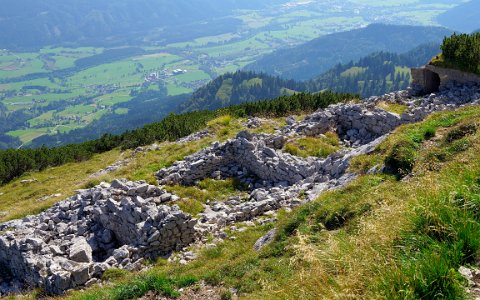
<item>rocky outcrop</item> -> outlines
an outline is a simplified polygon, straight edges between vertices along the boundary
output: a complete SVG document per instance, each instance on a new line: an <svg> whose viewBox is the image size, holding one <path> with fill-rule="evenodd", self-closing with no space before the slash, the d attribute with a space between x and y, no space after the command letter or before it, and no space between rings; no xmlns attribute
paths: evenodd
<svg viewBox="0 0 480 300"><path fill-rule="evenodd" d="M11 273L8 285L0 283L0 291L8 291L16 281L18 287L43 287L48 293L55 294L62 293L68 289L92 284L98 280L106 269L114 267L135 270L142 268L142 260L171 253L207 236L226 238L224 228L240 222L251 222L257 218L258 222L268 222L274 220L275 211L283 207L288 209L314 199L324 191L340 187L354 179L356 175L348 172L349 161L356 156L372 152L387 137L389 132L402 124L420 121L432 112L453 109L463 105L480 104L480 86L475 84L461 85L450 83L443 91L423 97L415 97L407 90L367 99L359 103L333 105L298 121L291 117L287 118L288 125L271 135L253 134L245 131L224 143L217 143L157 172L156 175L161 185L181 184L192 185L205 178L223 179L235 177L242 182L246 190L246 197L235 196L221 202L213 199L204 205L204 209L197 221L174 206L164 205L181 199L159 187L142 182L114 181L110 184L103 183L92 189L79 191L77 195L59 203L39 215L0 224L0 264ZM343 149L324 158L301 158L285 153L282 149L287 139L305 136L319 136L329 131L335 131L342 141ZM402 104L407 109L400 115L376 107L380 102ZM200 132L178 142L185 142L208 137L208 132ZM272 238L272 234L257 242L258 249ZM148 148L138 148L135 153L157 150L157 145ZM246 126L255 127L263 121L253 118ZM180 257L191 259L197 256L189 250Z"/></svg>
<svg viewBox="0 0 480 300"><path fill-rule="evenodd" d="M95 282L106 269L114 267L135 270L141 269L141 263L144 258L167 254L172 251L180 249L194 241L195 232L193 228L197 221L176 208L172 208L162 204L172 199L171 195L157 187L141 182L116 181L110 185L104 183L95 188L79 192L76 196L57 204L50 209L38 215L0 225L0 231L4 232L0 237L0 261L22 285L32 287L44 287L47 293L58 294L70 288Z"/></svg>
<svg viewBox="0 0 480 300"><path fill-rule="evenodd" d="M378 137L390 132L395 128L402 124L402 119L397 115L375 107L373 102L371 105L365 104L343 104L335 105L306 117L304 121L298 123L286 128L285 131L288 135L293 132L300 135L313 136L318 136L330 131L336 132L344 140L349 141L353 144L358 145L366 144Z"/></svg>
<svg viewBox="0 0 480 300"><path fill-rule="evenodd" d="M284 139L282 137L274 138L262 135L255 136L247 132L241 132L236 138L227 142L222 144L214 143L213 146L188 157L183 161L178 162L168 169L161 170L156 174L161 184L182 184L189 185L193 184L197 181L209 177L216 177L220 175L227 177L237 177L249 173L263 180L278 182L284 182L286 186L311 176L318 171L320 164L314 159L301 159L288 154L283 153L277 150L283 146Z"/></svg>

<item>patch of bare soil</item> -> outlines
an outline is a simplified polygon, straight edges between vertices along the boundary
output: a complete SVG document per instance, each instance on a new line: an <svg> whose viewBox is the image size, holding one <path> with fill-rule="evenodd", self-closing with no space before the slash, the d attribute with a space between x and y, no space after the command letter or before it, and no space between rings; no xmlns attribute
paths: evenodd
<svg viewBox="0 0 480 300"><path fill-rule="evenodd" d="M229 293L227 289L220 287L215 287L207 285L203 283L199 283L190 287L184 288L180 290L181 296L173 299L180 300L215 300L230 299L225 296ZM154 292L149 292L138 300L172 300L172 298L166 297L158 294ZM237 299L233 295L231 299Z"/></svg>

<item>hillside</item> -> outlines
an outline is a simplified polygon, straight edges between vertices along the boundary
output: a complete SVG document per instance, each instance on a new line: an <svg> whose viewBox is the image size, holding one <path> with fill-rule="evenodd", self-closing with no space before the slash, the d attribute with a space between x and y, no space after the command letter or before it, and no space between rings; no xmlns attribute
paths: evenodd
<svg viewBox="0 0 480 300"><path fill-rule="evenodd" d="M371 99L367 102L351 101L312 113L295 105L286 111L283 105L293 102L266 102L255 107L266 113L276 111L284 117L296 112L297 117L279 118L242 118L225 109L221 115L214 116L202 127L208 131L174 142L164 142L120 154L118 150L103 153L90 160L29 173L0 188L1 220L6 221L42 211L39 215L0 225L0 261L13 266L14 275L31 274L32 284L44 285L46 293L59 293L66 287L89 285L87 289L70 292L60 299L134 299L144 296L148 299L164 296L201 297L208 289L214 299L226 299L237 296L244 299L285 298L303 299L342 298L346 295L356 298L387 298L400 296L430 299L442 294L454 299L465 299L466 281L461 279L459 267L468 267L477 260L480 223L477 214L480 168L477 154L480 149L479 110L480 86L464 86L460 97L457 90L447 90L435 96L412 98L404 91ZM139 271L143 264L141 257L175 249L168 259L148 260L149 270ZM193 237L193 230L204 237L184 249L185 243ZM59 200L74 194L77 188L85 188L66 201L47 209ZM30 245L21 249L9 246L12 240ZM27 269L21 260L7 258L29 256ZM145 181L139 182L113 179L124 178ZM42 234L50 236L47 247ZM44 265L52 273L41 273ZM118 160L115 168L105 168ZM302 99L307 95L296 95L294 99ZM33 293L26 297L38 297L42 295ZM78 229L69 234L74 225Z"/></svg>
<svg viewBox="0 0 480 300"><path fill-rule="evenodd" d="M436 27L403 26L393 25L373 24L361 29L327 35L313 40L307 43L292 48L282 49L266 55L246 67L247 70L266 73L297 80L307 80L319 75L339 63L346 63L357 60L370 53L382 51L388 52L401 53L408 51L422 44L430 42L440 43L445 36L450 35L451 31L444 28Z"/></svg>
<svg viewBox="0 0 480 300"><path fill-rule="evenodd" d="M458 31L468 33L472 32L480 28L480 20L478 17L478 12L480 9L480 0L472 0L465 3L459 5L441 14L437 18L438 22L443 26Z"/></svg>
<svg viewBox="0 0 480 300"><path fill-rule="evenodd" d="M264 74L258 74L251 72L246 72L238 71L234 73L228 73L218 77L203 87L195 91L187 102L181 105L181 110L188 111L203 109L214 109L231 105L239 104L245 102L250 102L265 99L273 99L283 95L290 95L296 92L306 92L304 84L296 82L292 80L285 80L278 77L271 76Z"/></svg>
<svg viewBox="0 0 480 300"><path fill-rule="evenodd" d="M423 66L430 61L432 57L439 54L441 47L437 44L424 44L406 53L399 54L384 52L374 53L368 56L362 58L356 62L351 62L347 64L340 64L312 80L305 82L309 91L320 91L326 89L334 91L348 92L358 94L364 97L368 97L406 89L410 84L410 68Z"/></svg>
<svg viewBox="0 0 480 300"><path fill-rule="evenodd" d="M199 88L191 95L168 96L164 91L147 91L138 94L128 102L119 103L112 106L111 111L83 128L75 129L67 133L52 135L46 135L33 139L29 147L35 148L44 145L51 146L77 143L101 137L105 133L118 134L162 119L170 112L178 113L187 111L202 110L206 109L210 110L231 105L267 99L273 99L282 95L290 95L296 92L318 92L326 89L339 92L347 92L367 97L386 93L406 88L410 82L410 72L409 67L417 67L423 65L439 52L439 46L435 44L425 44L403 54L387 53L375 53L362 58L358 61L342 65L338 65L314 79L305 82L289 80L264 74L242 71L221 75L204 86ZM118 114L117 111L129 111L125 114ZM17 118L17 123L22 120Z"/></svg>
<svg viewBox="0 0 480 300"><path fill-rule="evenodd" d="M121 45L137 43L142 40L141 36L147 36L162 43L171 43L185 41L199 37L207 31L213 35L226 33L235 30L241 23L241 21L223 17L236 9L244 9L263 8L270 4L284 2L279 0L264 1L255 4L242 1L229 0L225 1L209 0L191 2L183 0L173 2L163 0L145 1L121 0L107 1L103 0L87 3L83 1L73 0L67 2L54 0L37 1L27 0L16 1L6 0L0 13L0 30L2 34L0 41L0 48L31 47L37 47L55 44L92 45Z"/></svg>

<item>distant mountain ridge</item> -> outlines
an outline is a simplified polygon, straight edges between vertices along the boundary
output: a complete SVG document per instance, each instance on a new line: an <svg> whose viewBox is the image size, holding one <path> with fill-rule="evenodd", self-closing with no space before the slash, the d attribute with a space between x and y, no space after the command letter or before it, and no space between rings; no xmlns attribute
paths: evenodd
<svg viewBox="0 0 480 300"><path fill-rule="evenodd" d="M93 1L75 0L62 1L56 0L3 0L0 12L0 47L7 48L37 47L59 43L88 44L98 43L102 45L119 43L124 44L134 41L139 42L148 37L147 33L152 33L152 39L160 42L164 40L171 41L182 40L183 36L187 38L194 37L207 29L211 34L232 31L241 24L240 20L224 17L236 9L267 7L269 4L287 2L283 0L264 0L256 2L233 0L204 0L200 1L180 0L97 0Z"/></svg>
<svg viewBox="0 0 480 300"><path fill-rule="evenodd" d="M347 63L352 60L356 61L367 54L380 51L402 53L422 44L430 42L440 43L444 37L451 34L450 30L439 27L430 27L374 24L360 29L327 35L313 40L307 43L291 48L278 50L261 58L255 62L245 67L245 70L260 72L295 80L308 80L326 71L338 63Z"/></svg>
<svg viewBox="0 0 480 300"><path fill-rule="evenodd" d="M448 11L442 14L437 17L438 22L443 26L456 30L464 32L469 33L476 30L478 31L480 27L480 0L472 0L472 1L459 5Z"/></svg>

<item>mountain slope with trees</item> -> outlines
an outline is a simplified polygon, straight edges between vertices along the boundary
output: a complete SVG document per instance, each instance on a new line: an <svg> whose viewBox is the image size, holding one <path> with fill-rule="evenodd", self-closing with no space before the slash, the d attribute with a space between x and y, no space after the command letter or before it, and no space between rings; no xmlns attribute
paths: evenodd
<svg viewBox="0 0 480 300"><path fill-rule="evenodd" d="M368 97L374 95L379 95L391 92L405 89L409 86L411 77L410 68L425 65L429 60L440 52L440 45L432 43L420 46L406 53L400 54L385 52L378 52L362 58L356 62L351 62L347 64L339 64L320 76L310 81L306 82L307 90L314 91L318 91L326 89L336 91L349 92L359 94L364 97Z"/></svg>
<svg viewBox="0 0 480 300"><path fill-rule="evenodd" d="M272 0L256 2L232 0L207 0L197 1L179 0L175 1L161 0L101 0L93 1L71 0L67 1L49 0L38 1L34 0L3 0L0 12L0 47L7 48L37 47L59 43L88 44L101 44L101 45L139 41L147 36L152 30L156 28L155 40L172 42L193 38L202 33L209 32L213 35L235 30L236 26L240 25L241 21L224 17L236 9L259 8L265 7L273 3L281 3L283 0Z"/></svg>
<svg viewBox="0 0 480 300"><path fill-rule="evenodd" d="M444 37L451 34L450 30L439 27L406 26L394 25L374 24L365 28L327 35L313 40L307 43L292 48L279 50L267 55L246 67L245 69L259 72L263 72L286 78L298 80L308 80L324 72L339 63L347 63L352 60L357 60L369 53L383 51L401 53L425 43L432 42L440 43Z"/></svg>
<svg viewBox="0 0 480 300"><path fill-rule="evenodd" d="M417 67L425 64L435 55L439 53L439 44L425 44L406 53L400 54L382 52L369 55L358 61L336 66L314 79L307 81L301 81L287 80L265 74L241 71L220 76L205 86L198 89L192 94L188 94L176 96L167 96L165 90L161 88L160 91L148 91L137 95L131 101L114 105L111 113L105 115L84 128L74 130L68 133L53 135L47 135L34 139L29 147L53 146L77 143L99 138L106 133L118 134L127 130L131 130L162 119L170 112L178 113L199 110L211 110L231 105L267 99L271 99L284 95L290 95L300 92L309 92L313 93L324 90L328 90L358 94L364 97L378 95L405 88L409 85L410 76L409 67ZM120 115L114 113L118 109L128 109L128 114Z"/></svg>
<svg viewBox="0 0 480 300"><path fill-rule="evenodd" d="M231 105L239 104L245 102L250 102L262 99L272 99L284 95L290 95L296 92L302 92L307 90L304 84L293 80L286 80L265 74L259 74L251 72L238 71L234 73L228 73L218 77L203 87L194 92L189 101L182 105L181 110L189 111L201 109L214 109Z"/></svg>

